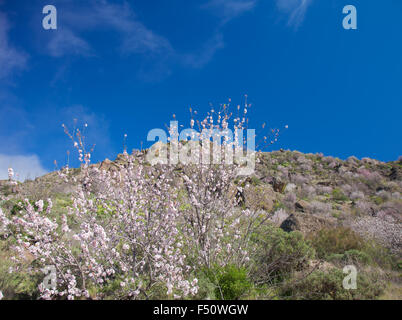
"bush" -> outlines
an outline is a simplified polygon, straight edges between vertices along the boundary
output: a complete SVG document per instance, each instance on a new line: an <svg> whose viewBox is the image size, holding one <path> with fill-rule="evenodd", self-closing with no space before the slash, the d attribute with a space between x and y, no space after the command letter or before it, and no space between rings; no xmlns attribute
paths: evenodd
<svg viewBox="0 0 402 320"><path fill-rule="evenodd" d="M316 271L301 281L291 284L290 284L282 289L282 296L294 299L319 300L355 300L376 299L383 291L384 285L376 279L358 271L356 282L358 288L348 290L343 288L343 280L346 276L341 269L332 269L328 272L320 271Z"/></svg>
<svg viewBox="0 0 402 320"><path fill-rule="evenodd" d="M334 228L326 228L322 229L314 235L310 236L313 246L315 249L319 258L325 259L328 256L332 254L343 254L347 251L352 250L361 250L364 246L364 241L362 237L350 229L342 227L338 227Z"/></svg>
<svg viewBox="0 0 402 320"><path fill-rule="evenodd" d="M252 258L254 263L250 273L254 282L259 284L277 282L282 280L294 270L301 270L307 266L309 260L314 258L315 254L314 250L309 243L304 239L302 234L297 231L288 233L279 228L270 225L266 225L259 232L252 235L251 240L251 244L254 248Z"/></svg>
<svg viewBox="0 0 402 320"><path fill-rule="evenodd" d="M372 261L370 255L363 251L353 249L347 251L343 254L332 254L327 257L327 260L331 262L339 263L343 265L347 265L350 264L354 265L365 264L370 264Z"/></svg>
<svg viewBox="0 0 402 320"><path fill-rule="evenodd" d="M214 293L216 299L233 300L238 300L249 292L252 287L252 284L249 280L247 274L247 270L243 267L240 268L234 265L227 265L224 267L220 267L216 266L213 268L206 271L207 276L211 282L215 284L215 288Z"/></svg>
<svg viewBox="0 0 402 320"><path fill-rule="evenodd" d="M349 200L347 196L345 195L341 189L338 188L334 188L332 192L332 196L333 200L338 201L345 201Z"/></svg>
<svg viewBox="0 0 402 320"><path fill-rule="evenodd" d="M324 228L314 235L309 236L316 251L319 258L334 262L339 262L360 265L358 264L370 265L390 270L393 269L397 269L397 257L387 248L373 240L367 240L362 238L361 236L350 229L342 227L332 228Z"/></svg>
<svg viewBox="0 0 402 320"><path fill-rule="evenodd" d="M11 300L13 299L22 300L20 299L27 300L36 299L39 297L38 286L44 275L40 273L30 271L29 263L20 265L18 269L8 256L8 247L3 240L0 244L0 290L3 294L5 299Z"/></svg>

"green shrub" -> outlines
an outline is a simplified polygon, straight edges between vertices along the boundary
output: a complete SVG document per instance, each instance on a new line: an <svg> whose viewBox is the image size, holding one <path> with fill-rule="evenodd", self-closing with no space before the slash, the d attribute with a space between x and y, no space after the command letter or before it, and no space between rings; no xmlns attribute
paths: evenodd
<svg viewBox="0 0 402 320"><path fill-rule="evenodd" d="M382 197L378 196L372 196L371 199L376 205L380 205L384 203L385 201Z"/></svg>
<svg viewBox="0 0 402 320"><path fill-rule="evenodd" d="M389 248L387 248L373 240L367 240L365 246L363 250L370 258L370 263L383 269L393 269L398 271L397 263L398 257L391 252Z"/></svg>
<svg viewBox="0 0 402 320"><path fill-rule="evenodd" d="M338 201L346 201L350 199L338 188L334 188L332 192L332 196L333 200Z"/></svg>
<svg viewBox="0 0 402 320"><path fill-rule="evenodd" d="M251 185L256 186L261 185L262 183L260 179L256 176L252 176L250 180Z"/></svg>
<svg viewBox="0 0 402 320"><path fill-rule="evenodd" d="M340 227L334 228L326 228L322 229L317 233L311 236L310 236L313 246L315 249L319 258L325 259L327 257L333 254L343 254L347 251L352 250L360 250L364 248L365 244L363 238L352 230L348 228Z"/></svg>
<svg viewBox="0 0 402 320"><path fill-rule="evenodd" d="M211 282L215 284L214 294L216 299L233 300L238 300L248 293L252 287L252 284L249 280L247 274L247 269L240 267L240 268L234 265L228 265L224 267L216 266L210 269L206 270L207 276Z"/></svg>
<svg viewBox="0 0 402 320"><path fill-rule="evenodd" d="M370 264L372 261L371 257L366 252L353 249L347 251L343 254L332 254L328 256L327 255L327 260L331 262L338 263L345 265L350 264L354 265L365 264Z"/></svg>
<svg viewBox="0 0 402 320"><path fill-rule="evenodd" d="M26 300L37 299L39 296L38 285L43 279L44 275L40 273L35 273L30 271L29 264L19 266L18 270L15 269L16 265L11 261L6 243L3 240L0 244L0 290L3 294L5 299L11 300L15 299L20 300Z"/></svg>
<svg viewBox="0 0 402 320"><path fill-rule="evenodd" d="M324 228L317 233L309 236L319 258L334 262L340 262L345 263L371 265L385 269L392 269L397 270L397 257L391 253L391 251L375 241L363 239L360 235L348 228L340 227L334 228Z"/></svg>
<svg viewBox="0 0 402 320"><path fill-rule="evenodd" d="M306 241L301 233L297 231L288 233L279 228L271 225L267 225L251 236L251 247L253 266L250 273L252 279L257 283L270 283L280 281L293 271L301 270L306 267L310 259L314 259L315 252L308 241Z"/></svg>
<svg viewBox="0 0 402 320"><path fill-rule="evenodd" d="M320 271L315 271L303 280L285 286L282 290L282 296L291 299L316 300L357 300L376 299L384 291L384 284L377 279L364 273L358 272L356 282L357 288L348 290L343 288L343 280L347 274L343 273L343 271L339 269L332 269L328 272Z"/></svg>

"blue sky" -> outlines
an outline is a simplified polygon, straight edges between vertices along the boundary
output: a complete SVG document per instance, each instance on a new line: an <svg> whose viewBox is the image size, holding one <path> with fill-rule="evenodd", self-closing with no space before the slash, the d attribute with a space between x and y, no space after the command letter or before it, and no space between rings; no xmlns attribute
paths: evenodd
<svg viewBox="0 0 402 320"><path fill-rule="evenodd" d="M282 128L289 125L272 149L282 148L346 158L351 155L374 158L384 161L396 160L401 154L402 76L402 2L398 0L371 1L327 0L205 0L201 1L175 0L120 1L36 0L0 0L0 178L4 178L10 165L23 175L32 177L54 169L53 160L65 165L66 150L72 150L71 144L63 132L62 122L71 127L75 117L81 124L88 123L87 142L96 144L93 160L112 159L122 150L123 134L128 133L128 149L139 148L151 129L164 127L175 113L180 124L188 125L188 110L190 106L201 114L231 98L234 105L243 103L245 93L252 106L250 117L255 128L267 121L268 126ZM42 8L48 4L56 5L59 24L57 30L44 30L42 26ZM342 28L343 7L349 3L357 7L358 30L346 30Z"/></svg>

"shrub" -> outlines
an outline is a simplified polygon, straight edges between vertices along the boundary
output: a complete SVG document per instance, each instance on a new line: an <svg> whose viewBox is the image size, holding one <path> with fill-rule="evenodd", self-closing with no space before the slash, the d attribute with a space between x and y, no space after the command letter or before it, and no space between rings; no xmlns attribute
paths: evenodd
<svg viewBox="0 0 402 320"><path fill-rule="evenodd" d="M316 192L315 188L312 186L307 184L303 184L303 185L300 192L300 197L308 199L313 197L314 195L315 197Z"/></svg>
<svg viewBox="0 0 402 320"><path fill-rule="evenodd" d="M329 214L332 210L332 205L329 203L325 203L318 201L312 201L310 204L309 208L312 213L317 214Z"/></svg>
<svg viewBox="0 0 402 320"><path fill-rule="evenodd" d="M29 300L38 298L38 292L37 287L39 283L43 278L43 274L30 271L29 268L29 263L24 264L17 270L15 266L7 254L8 252L6 242L2 241L0 244L0 289L7 300L18 299Z"/></svg>
<svg viewBox="0 0 402 320"><path fill-rule="evenodd" d="M362 237L350 229L342 227L338 227L334 228L326 228L322 229L314 235L310 236L313 246L315 249L319 258L325 258L329 255L334 254L343 254L347 251L352 250L361 250L364 246L364 241Z"/></svg>
<svg viewBox="0 0 402 320"><path fill-rule="evenodd" d="M346 276L341 269L332 269L328 272L320 271L315 271L310 275L304 279L298 282L289 284L282 289L282 295L289 298L296 299L321 300L353 300L376 299L382 293L384 286L380 281L364 273L358 272L356 281L357 283L357 288L348 290L343 288L343 280Z"/></svg>
<svg viewBox="0 0 402 320"><path fill-rule="evenodd" d="M341 189L338 188L334 188L332 192L332 196L333 200L338 201L347 201L348 199L348 197L343 193Z"/></svg>
<svg viewBox="0 0 402 320"><path fill-rule="evenodd" d="M220 298L226 300L237 300L239 299L249 292L252 287L252 284L249 280L247 276L247 272L246 268L242 267L238 267L234 265L230 264L223 267L216 266L206 271L206 273L211 282L215 284L215 298L219 299Z"/></svg>
<svg viewBox="0 0 402 320"><path fill-rule="evenodd" d="M332 254L327 257L327 260L331 262L338 263L344 265L352 264L353 265L365 264L369 264L373 261L372 260L369 254L363 251L352 249L353 250L349 250L342 254Z"/></svg>
<svg viewBox="0 0 402 320"><path fill-rule="evenodd" d="M350 198L353 200L360 199L364 199L365 196L363 192L359 191L355 191L351 193Z"/></svg>
<svg viewBox="0 0 402 320"><path fill-rule="evenodd" d="M309 178L305 176L297 174L292 176L291 177L291 181L297 185L302 185L308 183L309 183Z"/></svg>
<svg viewBox="0 0 402 320"><path fill-rule="evenodd" d="M327 186L317 185L316 190L317 194L322 195L331 194L333 189L331 188L333 187Z"/></svg>
<svg viewBox="0 0 402 320"><path fill-rule="evenodd" d="M295 204L297 199L296 194L292 192L288 192L285 196L283 202L286 207L290 209L294 209Z"/></svg>
<svg viewBox="0 0 402 320"><path fill-rule="evenodd" d="M354 206L357 213L357 214L364 215L371 215L375 212L373 206L375 205L363 200L357 200Z"/></svg>
<svg viewBox="0 0 402 320"><path fill-rule="evenodd" d="M252 234L251 241L251 245L255 248L252 256L253 266L250 273L254 282L259 284L277 282L285 278L294 270L301 270L307 266L309 260L315 256L314 250L310 245L303 237L301 233L297 231L288 233L279 228L267 225L260 232Z"/></svg>

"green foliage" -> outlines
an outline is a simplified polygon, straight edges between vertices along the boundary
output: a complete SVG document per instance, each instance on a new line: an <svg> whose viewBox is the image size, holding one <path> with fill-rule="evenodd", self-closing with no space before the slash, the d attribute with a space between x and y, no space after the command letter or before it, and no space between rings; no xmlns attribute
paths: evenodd
<svg viewBox="0 0 402 320"><path fill-rule="evenodd" d="M332 196L333 200L338 201L346 201L350 199L345 195L341 189L337 188L334 188L332 192Z"/></svg>
<svg viewBox="0 0 402 320"><path fill-rule="evenodd" d="M375 299L383 292L384 286L378 279L358 271L356 280L357 288L348 290L343 288L343 280L346 275L342 270L334 268L327 272L321 271L315 271L303 280L294 282L289 284L282 289L282 295L290 299L324 300L352 300Z"/></svg>
<svg viewBox="0 0 402 320"><path fill-rule="evenodd" d="M10 211L11 215L17 215L22 209L23 211L23 206L22 202L19 202L15 204L14 205L11 209Z"/></svg>
<svg viewBox="0 0 402 320"><path fill-rule="evenodd" d="M380 244L373 240L369 241L366 241L365 246L363 250L370 258L370 264L384 269L400 271L398 268L397 256L391 253L390 249L386 248Z"/></svg>
<svg viewBox="0 0 402 320"><path fill-rule="evenodd" d="M384 203L385 201L382 197L378 196L372 196L371 199L376 205L380 205Z"/></svg>
<svg viewBox="0 0 402 320"><path fill-rule="evenodd" d="M6 299L11 300L15 299L20 300L26 300L37 299L39 295L38 288L39 283L43 278L43 274L31 272L28 264L19 266L18 270L15 269L16 265L11 260L7 254L5 242L0 242L0 289Z"/></svg>
<svg viewBox="0 0 402 320"><path fill-rule="evenodd" d="M371 263L372 261L370 255L363 251L352 249L353 250L349 250L342 254L337 254L337 253L327 256L327 261L344 265L352 264L353 265L365 264L366 265Z"/></svg>
<svg viewBox="0 0 402 320"><path fill-rule="evenodd" d="M361 236L350 229L342 227L338 227L336 228L325 228L310 237L312 244L316 250L318 257L333 262L339 262L360 265L358 264L370 265L390 270L392 269L397 270L397 259L389 250L373 240L363 239Z"/></svg>
<svg viewBox="0 0 402 320"><path fill-rule="evenodd" d="M364 241L362 237L348 228L340 227L334 228L326 228L322 229L317 233L311 236L310 236L313 246L316 250L318 257L324 259L328 256L334 254L343 254L347 251L352 250L361 250L364 246Z"/></svg>
<svg viewBox="0 0 402 320"><path fill-rule="evenodd" d="M254 186L258 186L258 185L262 184L261 180L256 176L252 176L250 179L250 183Z"/></svg>
<svg viewBox="0 0 402 320"><path fill-rule="evenodd" d="M274 203L273 207L271 211L274 212L280 209L286 209L286 207L284 203L277 200L275 200Z"/></svg>
<svg viewBox="0 0 402 320"><path fill-rule="evenodd" d="M14 214L18 213L19 210L21 210L20 205L18 205L19 201L15 199L9 199L1 202L1 205L0 205L3 210L4 211L9 212L12 214Z"/></svg>
<svg viewBox="0 0 402 320"><path fill-rule="evenodd" d="M12 194L13 194L13 188L11 184L7 183L6 184L0 185L0 193L4 195L4 196L8 196Z"/></svg>
<svg viewBox="0 0 402 320"><path fill-rule="evenodd" d="M209 281L215 285L214 293L215 299L232 300L238 300L247 294L252 288L252 284L249 280L247 275L247 271L245 268L236 266L231 264L223 267L218 266L208 269L204 271Z"/></svg>
<svg viewBox="0 0 402 320"><path fill-rule="evenodd" d="M252 258L254 265L251 271L251 276L254 281L260 283L270 283L281 280L288 275L294 270L301 270L307 265L309 260L314 258L315 252L308 241L306 241L301 233L297 231L288 233L277 227L270 225L265 225L262 229L251 235L253 249L251 249L253 253Z"/></svg>

